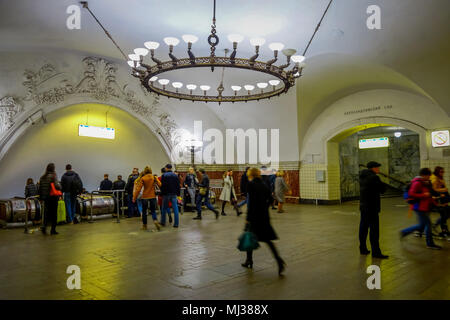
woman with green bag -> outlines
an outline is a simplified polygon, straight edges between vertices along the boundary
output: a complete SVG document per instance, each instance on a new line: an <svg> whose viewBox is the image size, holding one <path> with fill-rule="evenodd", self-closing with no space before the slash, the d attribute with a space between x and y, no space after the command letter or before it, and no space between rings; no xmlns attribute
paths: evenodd
<svg viewBox="0 0 450 320"><path fill-rule="evenodd" d="M247 217L247 223L246 228L247 232L242 235L240 239L240 247L245 248L247 245L247 259L241 266L248 268L253 268L253 250L257 248L254 243L256 237L256 241L261 241L267 243L278 265L279 270L278 271L280 276L285 268L285 263L281 257L280 257L276 248L272 241L278 239L276 234L270 223L269 208L272 202L272 197L270 189L266 186L262 180L260 170L256 168L250 168L247 173L249 181L247 190L249 199Z"/></svg>
<svg viewBox="0 0 450 320"><path fill-rule="evenodd" d="M66 209L64 199L63 201L61 197L58 202L57 215L57 224L61 223L62 222L66 223Z"/></svg>

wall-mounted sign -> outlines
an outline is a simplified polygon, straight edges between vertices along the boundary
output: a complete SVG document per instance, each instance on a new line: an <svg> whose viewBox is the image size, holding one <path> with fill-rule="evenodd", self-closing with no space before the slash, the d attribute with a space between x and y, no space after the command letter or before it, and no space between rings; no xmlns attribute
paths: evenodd
<svg viewBox="0 0 450 320"><path fill-rule="evenodd" d="M432 146L435 147L441 147L450 146L450 135L448 130L442 130L440 131L436 131L432 132L431 136L432 140Z"/></svg>
<svg viewBox="0 0 450 320"><path fill-rule="evenodd" d="M90 137L108 139L115 139L115 129L113 128L98 127L85 125L79 125L79 136L83 136Z"/></svg>
<svg viewBox="0 0 450 320"><path fill-rule="evenodd" d="M388 137L379 137L381 138L376 138L360 139L359 142L359 148L362 149L374 148L387 147L389 146L389 141Z"/></svg>

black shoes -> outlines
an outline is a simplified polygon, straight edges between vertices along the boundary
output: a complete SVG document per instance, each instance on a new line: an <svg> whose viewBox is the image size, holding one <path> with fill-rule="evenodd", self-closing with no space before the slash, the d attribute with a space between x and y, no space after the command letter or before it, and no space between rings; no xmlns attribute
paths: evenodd
<svg viewBox="0 0 450 320"><path fill-rule="evenodd" d="M389 257L389 256L381 254L381 253L377 254L372 254L372 258L381 259L388 259Z"/></svg>
<svg viewBox="0 0 450 320"><path fill-rule="evenodd" d="M50 233L51 235L55 235L60 234L54 230L53 229Z"/></svg>
<svg viewBox="0 0 450 320"><path fill-rule="evenodd" d="M241 264L243 267L251 269L253 268L253 261L249 261L247 260L242 264Z"/></svg>
<svg viewBox="0 0 450 320"><path fill-rule="evenodd" d="M280 257L278 261L278 266L279 270L278 272L279 276L282 276L283 271L284 272L286 265L286 264Z"/></svg>
<svg viewBox="0 0 450 320"><path fill-rule="evenodd" d="M238 211L237 213L237 217L238 216L242 215L242 212Z"/></svg>
<svg viewBox="0 0 450 320"><path fill-rule="evenodd" d="M226 213L225 212L221 212L222 217L223 216L226 216Z"/></svg>
<svg viewBox="0 0 450 320"><path fill-rule="evenodd" d="M433 245L427 245L427 248L435 250L441 250L442 248L442 247L435 244L431 244Z"/></svg>
<svg viewBox="0 0 450 320"><path fill-rule="evenodd" d="M198 215L199 216L194 217L193 220L201 220L202 218L202 217Z"/></svg>
<svg viewBox="0 0 450 320"><path fill-rule="evenodd" d="M214 211L215 215L215 218L218 219L219 217L219 212L218 211Z"/></svg>
<svg viewBox="0 0 450 320"><path fill-rule="evenodd" d="M172 217L173 216L169 215L169 223L172 223L173 219L172 221Z"/></svg>
<svg viewBox="0 0 450 320"><path fill-rule="evenodd" d="M366 255L370 254L370 251L367 249L361 250L360 248L360 254L362 255Z"/></svg>
<svg viewBox="0 0 450 320"><path fill-rule="evenodd" d="M43 234L46 235L47 234L46 229L45 227L41 227L40 229Z"/></svg>

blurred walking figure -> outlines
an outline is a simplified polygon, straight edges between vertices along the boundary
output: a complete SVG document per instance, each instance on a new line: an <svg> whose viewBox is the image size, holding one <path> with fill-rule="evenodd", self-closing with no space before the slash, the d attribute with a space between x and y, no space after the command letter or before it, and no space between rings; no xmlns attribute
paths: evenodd
<svg viewBox="0 0 450 320"><path fill-rule="evenodd" d="M143 208L142 213L142 222L143 224L142 229L147 231L147 214L149 207L152 217L153 221L157 229L160 230L160 225L157 218L156 213L156 207L157 203L155 191L155 186L161 187L160 181L152 173L151 167L147 166L136 180L135 183L135 189L133 197L133 202L136 202L137 197L143 188L142 200L142 204Z"/></svg>
<svg viewBox="0 0 450 320"><path fill-rule="evenodd" d="M250 167L246 167L244 172L242 175L240 183L240 191L242 195L246 198L237 205L238 207L239 208L245 204L249 205L248 204L248 198L247 189L248 181L247 172Z"/></svg>
<svg viewBox="0 0 450 320"><path fill-rule="evenodd" d="M276 234L270 223L269 208L273 199L269 188L263 181L261 177L261 171L256 168L250 168L247 175L249 179L248 188L249 201L248 204L247 219L248 229L255 234L259 242L265 242L269 247L278 265L278 270L280 276L285 268L285 263L281 257L272 241L278 239ZM253 250L247 252L247 259L241 266L248 268L253 268Z"/></svg>
<svg viewBox="0 0 450 320"><path fill-rule="evenodd" d="M190 197L192 208L193 209L195 208L196 204L196 187L198 184L198 180L197 178L193 167L190 167L183 184L184 186L187 190Z"/></svg>
<svg viewBox="0 0 450 320"><path fill-rule="evenodd" d="M373 258L388 259L388 255L383 255L379 246L379 213L381 208L380 199L380 195L385 192L386 188L385 184L380 179L377 174L379 173L381 164L371 160L367 165L367 169L362 170L359 177L360 187L360 207L361 217L359 229L360 252L363 256L369 254L370 252L367 248L366 242L368 233L370 229L370 240Z"/></svg>
<svg viewBox="0 0 450 320"><path fill-rule="evenodd" d="M192 219L197 220L201 220L202 218L202 203L204 202L205 206L210 210L214 212L217 220L219 216L219 212L213 207L209 201L209 195L210 191L209 184L210 186L210 181L208 176L203 168L202 168L199 170L202 176L201 177L201 181L198 185L199 187L199 192L196 201L197 216Z"/></svg>
<svg viewBox="0 0 450 320"><path fill-rule="evenodd" d="M437 166L434 171L431 179L432 188L438 197L437 201L438 203L436 208L440 215L440 217L435 223L434 227L440 226L441 230L439 235L443 237L449 237L450 233L447 225L447 221L450 214L450 205L449 207L450 196L443 177L445 172L443 167Z"/></svg>
<svg viewBox="0 0 450 320"><path fill-rule="evenodd" d="M59 182L55 171L55 167L54 163L49 163L46 168L45 173L41 177L39 181L39 190L40 200L44 202L44 219L43 226L41 230L43 234L46 234L46 228L48 223L51 222L51 235L55 235L59 233L56 232L58 200L62 194L60 191L61 187ZM59 195L55 195L55 194L51 189L55 189Z"/></svg>
<svg viewBox="0 0 450 320"><path fill-rule="evenodd" d="M26 198L35 196L38 194L38 190L36 185L34 183L32 178L28 178L26 183L25 192L25 196Z"/></svg>
<svg viewBox="0 0 450 320"><path fill-rule="evenodd" d="M226 216L224 209L227 202L230 202L233 206L236 211L237 215L238 216L242 214L243 213L239 211L238 205L237 207L237 199L234 188L234 181L232 175L233 172L230 168L228 171L224 173L223 180L224 185L221 193L219 199L222 200L222 208L221 215Z"/></svg>
<svg viewBox="0 0 450 320"><path fill-rule="evenodd" d="M125 188L127 194L128 218L131 218L138 215L138 209L136 204L137 203L132 201L133 199L134 183L137 178L138 178L139 174L139 169L137 168L133 168L132 173L129 175Z"/></svg>
<svg viewBox="0 0 450 320"><path fill-rule="evenodd" d="M282 213L284 212L283 207L283 205L285 201L285 195L289 190L289 188L284 179L284 171L280 170L278 170L276 175L274 193L275 199L277 200L278 204L278 213Z"/></svg>
<svg viewBox="0 0 450 320"><path fill-rule="evenodd" d="M413 179L408 193L409 197L413 199L413 209L417 216L419 223L415 225L400 231L400 237L403 238L415 231L420 231L424 230L426 237L427 248L439 250L441 247L435 244L432 237L431 224L429 214L432 207L435 203L431 194L431 184L430 180L431 170L428 168L421 168L419 174L420 176Z"/></svg>

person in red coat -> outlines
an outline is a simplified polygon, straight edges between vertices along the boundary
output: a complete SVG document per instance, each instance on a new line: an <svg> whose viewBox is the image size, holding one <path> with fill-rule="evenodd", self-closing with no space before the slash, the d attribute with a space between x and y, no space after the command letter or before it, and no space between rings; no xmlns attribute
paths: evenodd
<svg viewBox="0 0 450 320"><path fill-rule="evenodd" d="M429 168L422 168L419 173L420 176L413 179L408 193L409 197L414 200L413 209L418 218L419 224L410 227L402 230L400 233L401 239L415 231L419 231L424 230L426 235L427 248L438 250L442 248L435 244L432 237L431 224L429 213L435 204L435 202L431 195L431 185L430 181L431 171Z"/></svg>

